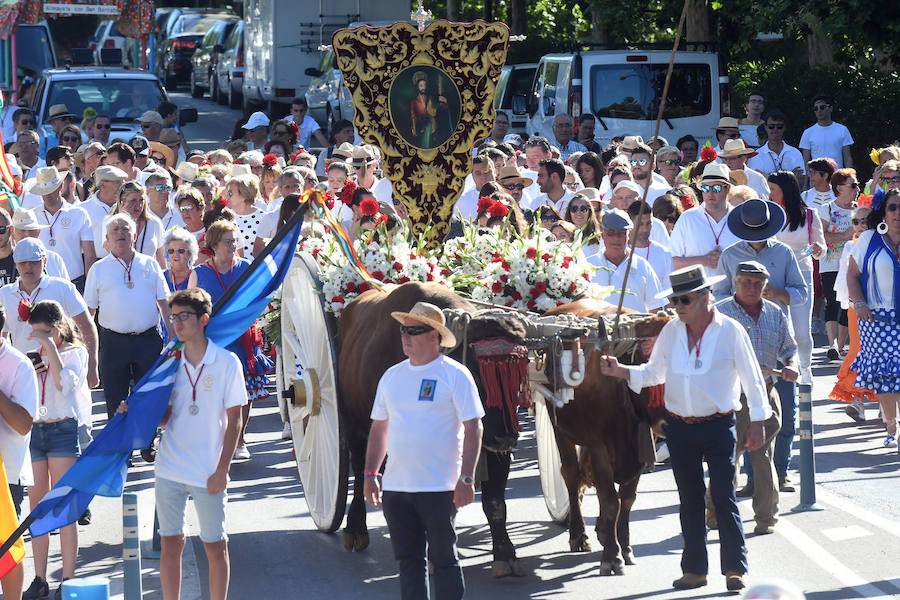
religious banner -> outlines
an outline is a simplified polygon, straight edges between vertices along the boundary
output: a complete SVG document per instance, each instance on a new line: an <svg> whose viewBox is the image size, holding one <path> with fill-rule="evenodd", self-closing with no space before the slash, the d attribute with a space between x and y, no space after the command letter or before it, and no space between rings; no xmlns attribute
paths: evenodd
<svg viewBox="0 0 900 600"><path fill-rule="evenodd" d="M496 85L506 58L510 32L504 23L453 23L438 19L420 30L405 21L388 27L365 26L336 31L332 41L337 63L355 105L354 124L361 139L381 149L384 174L391 182L395 199L399 198L407 210L413 233L425 233L429 245L436 246L446 237L455 205L473 163L472 149L479 142L489 136L495 114L494 103Z"/></svg>

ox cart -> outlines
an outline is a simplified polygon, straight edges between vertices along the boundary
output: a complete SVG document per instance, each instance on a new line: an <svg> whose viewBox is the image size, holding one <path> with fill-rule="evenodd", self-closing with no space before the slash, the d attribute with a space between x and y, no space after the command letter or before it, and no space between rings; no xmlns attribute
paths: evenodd
<svg viewBox="0 0 900 600"><path fill-rule="evenodd" d="M282 287L281 310L281 346L276 365L278 395L284 399L291 428L297 466L310 514L318 529L331 533L340 527L347 505L350 468L349 449L339 403L339 377L356 377L359 373L338 373L337 325L335 315L328 311L322 296L316 261L306 253L298 252ZM611 336L609 320L565 313L547 316L513 313L522 321L527 331L527 344L530 351L529 375L533 406L541 487L548 512L554 522L565 525L570 513L570 493L561 472L562 463L553 425L557 409L573 399L575 392L584 379L590 355L599 348L610 354L631 346L634 355L635 340L640 341L633 327L628 326L629 315L624 316L615 336ZM509 311L504 307L492 307L497 311Z"/></svg>

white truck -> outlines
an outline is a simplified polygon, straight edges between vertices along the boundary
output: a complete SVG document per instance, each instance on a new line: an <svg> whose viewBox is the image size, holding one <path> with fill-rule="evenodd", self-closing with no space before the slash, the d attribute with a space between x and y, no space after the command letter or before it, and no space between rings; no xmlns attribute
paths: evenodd
<svg viewBox="0 0 900 600"><path fill-rule="evenodd" d="M296 97L304 97L311 79L305 70L321 66L323 56L319 49L319 45L329 45L334 32L354 22L409 20L410 0L381 0L374 2L363 0L244 0L245 44L245 65L242 89L244 111L255 105L264 105L271 116L277 118L288 113L290 101Z"/></svg>

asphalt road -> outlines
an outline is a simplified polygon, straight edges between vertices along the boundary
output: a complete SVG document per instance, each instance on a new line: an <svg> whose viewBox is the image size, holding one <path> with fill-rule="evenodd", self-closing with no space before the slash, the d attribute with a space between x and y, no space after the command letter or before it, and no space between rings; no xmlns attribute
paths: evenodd
<svg viewBox="0 0 900 600"><path fill-rule="evenodd" d="M186 125L182 130L190 146L205 151L209 151L220 147L221 143L229 138L235 123L243 116L240 110L230 109L213 101L206 95L202 98L193 98L187 90L182 88L178 90L169 90L169 99L180 107L195 107L198 111L198 122Z"/></svg>

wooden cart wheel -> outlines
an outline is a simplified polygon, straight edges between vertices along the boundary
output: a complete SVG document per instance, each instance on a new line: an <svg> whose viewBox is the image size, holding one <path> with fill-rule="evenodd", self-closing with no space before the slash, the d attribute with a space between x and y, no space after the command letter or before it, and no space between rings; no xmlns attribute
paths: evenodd
<svg viewBox="0 0 900 600"><path fill-rule="evenodd" d="M547 404L552 401L545 398L532 387L532 396L534 403L535 425L539 472L544 501L552 520L558 524L564 525L568 522L569 510L569 496L567 487L561 473L561 460Z"/></svg>
<svg viewBox="0 0 900 600"><path fill-rule="evenodd" d="M319 530L333 532L340 527L346 507L348 488L349 454L338 410L336 375L336 322L334 316L326 311L320 293L321 285L317 277L317 265L309 255L302 253L295 257L283 284L281 310L281 371L278 381L278 392L286 398L298 471L311 517Z"/></svg>

